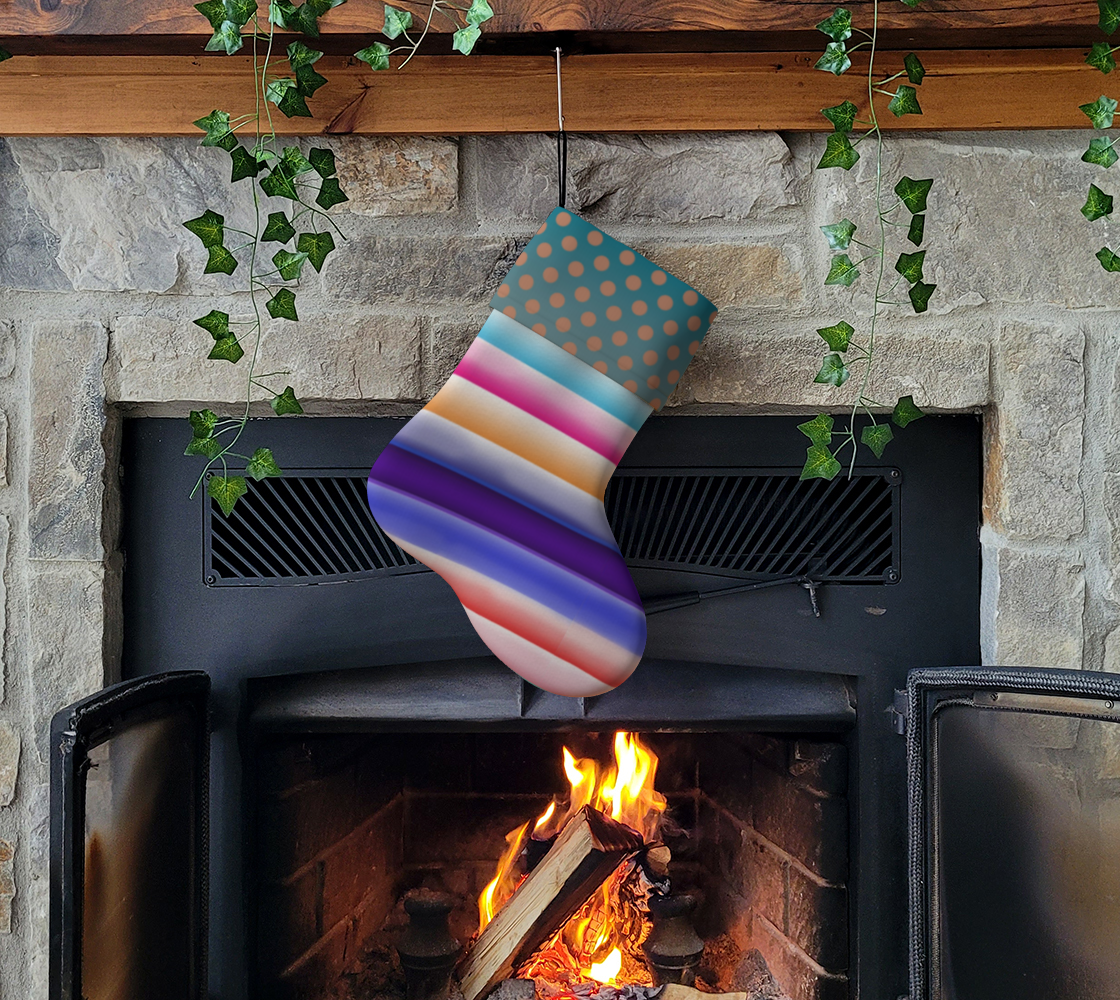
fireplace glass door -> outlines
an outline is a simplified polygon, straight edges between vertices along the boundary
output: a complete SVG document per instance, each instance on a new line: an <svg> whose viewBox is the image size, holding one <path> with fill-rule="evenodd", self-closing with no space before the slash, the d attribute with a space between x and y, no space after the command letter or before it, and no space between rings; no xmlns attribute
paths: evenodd
<svg viewBox="0 0 1120 1000"><path fill-rule="evenodd" d="M210 679L203 673L181 672L116 685L57 714L52 725L51 999L62 1000L201 1000L205 987L206 887L205 848L208 744L207 707Z"/></svg>
<svg viewBox="0 0 1120 1000"><path fill-rule="evenodd" d="M1120 997L1120 678L1038 670L919 671L911 680L911 778L915 932L912 996L938 1000L1017 1000L1027 996L1061 1000L1115 1000Z"/></svg>

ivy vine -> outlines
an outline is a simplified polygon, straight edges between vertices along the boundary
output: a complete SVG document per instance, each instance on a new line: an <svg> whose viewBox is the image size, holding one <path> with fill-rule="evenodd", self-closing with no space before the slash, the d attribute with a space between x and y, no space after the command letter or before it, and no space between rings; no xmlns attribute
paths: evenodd
<svg viewBox="0 0 1120 1000"><path fill-rule="evenodd" d="M824 285L852 286L869 265L873 278L870 317L864 334L844 318L816 331L828 348L814 382L841 388L855 373L857 389L844 427L837 429L834 416L823 412L798 427L810 441L801 479L833 479L844 468L839 458L848 447L848 475L852 474L861 443L880 459L894 435L891 425L902 428L924 415L909 395L896 400L888 420L875 414L890 407L868 397L882 307L907 304L894 299L899 285L905 285L910 306L915 313L924 313L937 286L924 280L924 242L928 195L934 180L901 177L893 187L893 199L885 193L883 138L876 102L887 100L886 110L896 117L922 113L917 90L927 72L917 55L910 53L902 59L902 69L885 76L877 77L879 0L875 0L870 32L853 26L851 11L839 7L816 27L830 39L815 68L840 76L852 69L851 52L868 49L865 110L848 100L820 112L834 126L816 169L851 169L862 157L857 147L870 140L874 150L874 191L875 229L870 242L854 237L859 227L848 218L820 227L832 254ZM900 253L893 266L894 278L887 273L888 234L903 234L911 248ZM857 440L857 420L866 416ZM900 0L914 8L921 0Z"/></svg>
<svg viewBox="0 0 1120 1000"><path fill-rule="evenodd" d="M255 0L205 0L195 6L214 29L205 50L233 54L251 42L254 86L254 110L236 117L217 109L193 123L206 134L200 144L228 153L232 185L249 179L254 219L252 231L235 228L211 207L182 224L198 238L208 257L202 273L244 274L252 317L240 321L215 308L193 322L209 335L207 359L238 365L245 357L245 401L236 415L223 418L208 409L189 413L191 436L184 454L204 458L205 464L190 494L193 499L202 484L227 518L248 490L247 476L257 480L283 475L270 448L258 447L250 456L237 451L255 398L267 397L276 415L302 414L303 408L283 369L262 374L257 370L264 327L263 308L271 318L299 322L296 291L306 265L320 273L328 256L336 250L335 235L346 238L328 212L349 199L340 186L334 154L329 148L314 147L305 155L298 145L279 145L271 106L287 117L313 117L308 101L328 81L315 67L323 53L305 42L319 38L319 19L346 0L306 0L298 6L287 0L270 0L264 19ZM385 4L383 33L395 46L377 40L353 55L375 70L389 70L391 57L406 53L397 68L412 60L438 16L453 24L452 47L469 55L493 12L487 0L471 0L467 5L431 0L421 31L415 30L412 12ZM294 32L298 37L286 46L287 73L276 73L275 31ZM266 212L261 195L289 202L285 209Z"/></svg>
<svg viewBox="0 0 1120 1000"><path fill-rule="evenodd" d="M1101 95L1096 101L1079 106L1081 111L1087 116L1093 128L1102 132L1112 129L1118 105L1117 100ZM1114 149L1120 138L1111 139L1104 135L1092 138L1081 160L1108 170L1120 157ZM1092 182L1080 213L1090 222L1109 216L1114 212L1114 198ZM1114 55L1120 48L1104 41L1098 41L1092 45L1085 62L1107 75L1115 69L1117 64ZM1099 27L1107 35L1113 35L1120 25L1120 0L1098 0ZM1110 272L1120 271L1120 255L1107 246L1103 246L1095 255L1103 268Z"/></svg>

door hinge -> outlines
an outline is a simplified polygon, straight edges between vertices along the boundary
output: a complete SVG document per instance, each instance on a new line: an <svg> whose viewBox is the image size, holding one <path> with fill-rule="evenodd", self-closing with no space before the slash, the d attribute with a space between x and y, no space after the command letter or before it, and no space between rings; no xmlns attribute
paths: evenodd
<svg viewBox="0 0 1120 1000"><path fill-rule="evenodd" d="M899 735L905 735L909 716L907 691L895 689L893 703L890 711L893 731Z"/></svg>

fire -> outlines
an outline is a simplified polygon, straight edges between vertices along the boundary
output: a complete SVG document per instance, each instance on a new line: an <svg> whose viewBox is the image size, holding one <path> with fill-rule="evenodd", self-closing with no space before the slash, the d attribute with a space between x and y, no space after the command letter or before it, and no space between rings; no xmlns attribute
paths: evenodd
<svg viewBox="0 0 1120 1000"><path fill-rule="evenodd" d="M563 807L554 800L535 822L527 823L506 835L507 847L500 860L496 874L479 898L480 930L493 918L519 885L518 858L530 838L544 842L554 837L575 814L587 804L641 834L646 843L656 843L666 805L665 797L654 788L658 757L633 734L621 731L614 735L612 765L608 767L591 758L577 758L564 746L562 764L569 786L568 802ZM633 863L621 867L579 911L517 972L521 976L571 984L581 982L652 984L639 947L650 929L643 894L636 889L637 873Z"/></svg>

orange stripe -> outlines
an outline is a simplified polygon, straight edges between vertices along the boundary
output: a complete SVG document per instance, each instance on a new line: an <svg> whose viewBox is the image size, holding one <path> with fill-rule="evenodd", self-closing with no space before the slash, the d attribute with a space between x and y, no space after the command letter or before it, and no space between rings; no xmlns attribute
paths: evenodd
<svg viewBox="0 0 1120 1000"><path fill-rule="evenodd" d="M534 464L601 500L615 466L602 456L547 424L483 389L454 375L431 401L426 409Z"/></svg>

